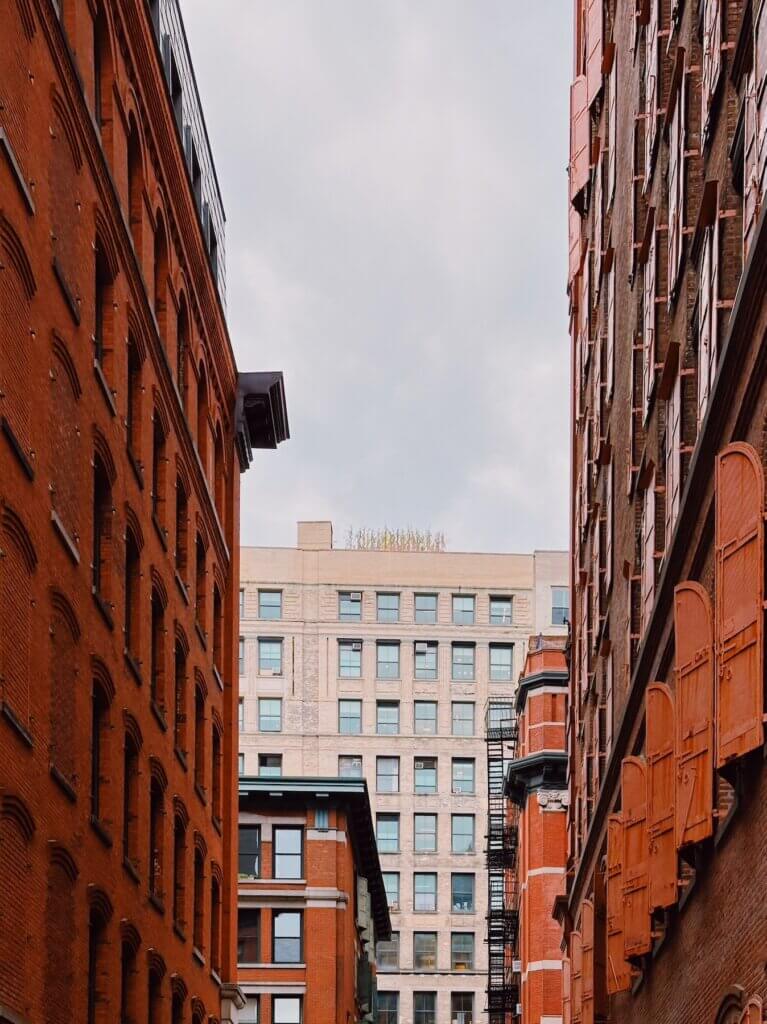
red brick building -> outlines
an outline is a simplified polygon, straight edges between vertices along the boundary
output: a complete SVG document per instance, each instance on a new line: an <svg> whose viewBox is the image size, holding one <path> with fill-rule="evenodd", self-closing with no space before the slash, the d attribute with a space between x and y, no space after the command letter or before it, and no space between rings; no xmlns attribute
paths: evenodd
<svg viewBox="0 0 767 1024"><path fill-rule="evenodd" d="M366 783L363 779L258 777L240 778L239 894L238 958L240 984L248 1001L240 1016L241 1024L337 1024L390 1019L388 1005L376 1016L375 943L390 936L391 926Z"/></svg>
<svg viewBox="0 0 767 1024"><path fill-rule="evenodd" d="M571 789L567 907L563 919L572 975L565 1020L748 1022L760 1021L767 992L764 949L767 917L760 887L767 865L764 843L767 778L764 768L764 472L767 404L765 270L767 266L767 5L761 0L576 1L571 116L569 291L573 361L573 490L572 513L573 665L568 720Z"/></svg>
<svg viewBox="0 0 767 1024"><path fill-rule="evenodd" d="M236 987L236 670L239 476L256 446L274 446L288 434L280 374L238 377L224 317L224 216L177 1L130 2L95 0L6 0L0 36L0 1020L12 1022L214 1022L231 1018L241 1000Z"/></svg>

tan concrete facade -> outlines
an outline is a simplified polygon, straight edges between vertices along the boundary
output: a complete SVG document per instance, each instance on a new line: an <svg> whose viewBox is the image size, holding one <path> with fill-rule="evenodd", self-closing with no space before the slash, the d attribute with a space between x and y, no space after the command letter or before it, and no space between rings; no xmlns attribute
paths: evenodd
<svg viewBox="0 0 767 1024"><path fill-rule="evenodd" d="M485 918L487 900L484 852L486 825L486 761L484 725L488 703L512 702L530 634L566 632L552 620L552 610L567 582L567 553L501 554L334 550L331 523L300 523L296 549L243 548L241 555L240 765L247 776L269 769L287 775L336 776L358 757L372 797L374 816L399 815L398 853L381 851L381 865L389 883L398 872L399 898L391 907L393 930L399 933L398 968L379 964L379 992L398 993L398 1015L380 1019L408 1024L414 1020L414 993L419 995L419 1021L427 1021L433 993L436 1021L484 1021L486 973ZM436 852L415 852L415 815L436 815ZM453 875L474 875L473 909L454 912ZM414 933L436 934L436 967L432 969L431 938L424 939L427 968L415 967ZM453 828L469 824L473 815L473 850L453 853ZM454 597L474 598L474 623L454 624ZM429 758L436 758L436 792L416 793L416 761L421 788L431 789ZM380 792L391 780L398 768L397 792ZM468 904L457 889L468 881L456 881L455 907ZM473 966L465 965L471 940L456 936L473 935ZM427 620L432 596L436 596L436 622ZM429 903L433 884L437 910L419 909ZM415 874L423 887L415 910ZM281 757L281 765L265 763L266 755Z"/></svg>

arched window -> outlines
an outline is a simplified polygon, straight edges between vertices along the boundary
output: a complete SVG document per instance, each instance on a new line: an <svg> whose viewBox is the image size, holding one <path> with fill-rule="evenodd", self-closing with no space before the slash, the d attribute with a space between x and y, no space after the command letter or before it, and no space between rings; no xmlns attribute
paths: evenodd
<svg viewBox="0 0 767 1024"><path fill-rule="evenodd" d="M164 791L160 780L153 776L150 785L149 854L149 894L157 900L162 901L163 895L163 869L164 847L163 825L164 815Z"/></svg>
<svg viewBox="0 0 767 1024"><path fill-rule="evenodd" d="M180 300L177 327L177 384L179 393L185 413L187 413L188 386L187 375L187 366L189 351L189 318L186 297L182 292Z"/></svg>
<svg viewBox="0 0 767 1024"><path fill-rule="evenodd" d="M111 358L113 350L114 312L113 305L113 282L109 266L100 243L97 238L94 262L94 288L93 331L94 359L107 381L111 380Z"/></svg>
<svg viewBox="0 0 767 1024"><path fill-rule="evenodd" d="M87 1024L102 1024L103 1013L99 1009L106 1004L106 993L108 953L107 942L107 921L101 908L94 906L90 909L88 929L88 967L87 990Z"/></svg>
<svg viewBox="0 0 767 1024"><path fill-rule="evenodd" d="M105 824L107 816L106 796L108 780L107 767L109 762L108 749L110 702L109 697L98 680L94 680L92 694L91 707L91 816L93 821Z"/></svg>
<svg viewBox="0 0 767 1024"><path fill-rule="evenodd" d="M221 885L218 877L212 871L211 880L211 933L210 952L211 968L217 975L221 975Z"/></svg>
<svg viewBox="0 0 767 1024"><path fill-rule="evenodd" d="M75 784L76 772L77 694L77 658L80 633L78 625L71 610L62 596L55 594L54 598L50 631L50 664L49 669L51 685L50 704L51 754L52 765L72 788Z"/></svg>
<svg viewBox="0 0 767 1024"><path fill-rule="evenodd" d="M110 590L109 567L109 557L111 546L112 496L111 482L105 464L97 453L94 458L93 513L92 577L94 593L104 602L108 600Z"/></svg>
<svg viewBox="0 0 767 1024"><path fill-rule="evenodd" d="M187 550L188 542L188 497L186 489L181 478L177 476L176 481L176 504L175 527L175 566L184 583L186 581L185 576L187 568L188 558Z"/></svg>
<svg viewBox="0 0 767 1024"><path fill-rule="evenodd" d="M34 582L36 556L26 529L17 515L6 507L2 515L2 532L0 539L3 555L0 561L0 593L3 611L0 632L0 668L3 678L3 702L16 720L26 728L30 728L30 670L33 629Z"/></svg>
<svg viewBox="0 0 767 1024"><path fill-rule="evenodd" d="M174 818L174 851L173 874L173 921L177 928L183 932L186 924L185 908L186 900L186 824L181 815L177 813Z"/></svg>
<svg viewBox="0 0 767 1024"><path fill-rule="evenodd" d="M205 890L204 883L204 853L200 847L196 845L194 857L194 911L193 934L193 945L202 954L204 947L204 894Z"/></svg>
<svg viewBox="0 0 767 1024"><path fill-rule="evenodd" d="M206 612L206 578L207 574L206 565L206 550L202 538L198 532L196 540L196 567L195 608L197 623L205 634L207 625Z"/></svg>
<svg viewBox="0 0 767 1024"><path fill-rule="evenodd" d="M161 339L165 342L167 337L166 332L168 261L168 245L165 224L162 216L158 211L154 240L154 310Z"/></svg>
<svg viewBox="0 0 767 1024"><path fill-rule="evenodd" d="M151 491L152 511L156 523L161 530L164 522L165 496L166 437L164 429L159 415L155 409L153 421L152 487Z"/></svg>
<svg viewBox="0 0 767 1024"><path fill-rule="evenodd" d="M3 899L4 927L0 928L0 962L3 966L2 1003L20 1019L28 1019L28 1007L31 979L31 959L26 943L20 940L18 927L9 926L10 922L23 922L29 919L29 895L32 884L31 867L33 859L30 845L34 835L35 825L27 808L20 799L6 793L0 801L0 883Z"/></svg>
<svg viewBox="0 0 767 1024"><path fill-rule="evenodd" d="M205 474L209 476L208 460L209 456L209 429L208 384L204 364L200 363L198 379L197 396L197 426L196 436L198 452Z"/></svg>
<svg viewBox="0 0 767 1024"><path fill-rule="evenodd" d="M79 917L79 907L76 901L74 885L77 875L77 869L70 855L61 846L53 845L45 895L45 934L44 941L45 965L42 985L46 1024L68 1024L71 1020L74 974L71 968L74 956L75 933L71 923ZM3 962L4 969L9 969L11 965ZM8 910L4 897L4 911ZM14 978L17 983L22 979Z"/></svg>
<svg viewBox="0 0 767 1024"><path fill-rule="evenodd" d="M139 660L140 610L140 552L138 543L132 530L128 528L126 532L125 581L125 620L124 625L125 649L137 665Z"/></svg>
<svg viewBox="0 0 767 1024"><path fill-rule="evenodd" d="M30 341L30 305L35 293L35 283L20 240L9 224L0 216L0 331L0 350L3 356L0 366L0 410L5 422L4 430L16 441L29 476L33 467L30 460L33 443L33 396L29 387L34 349ZM7 88L6 73L10 72L6 65L4 69L4 84ZM4 124L7 130L8 119L4 116ZM25 64L23 77L28 78Z"/></svg>
<svg viewBox="0 0 767 1024"><path fill-rule="evenodd" d="M222 670L223 630L223 611L221 594L217 584L214 583L213 594L213 664L221 676Z"/></svg>
<svg viewBox="0 0 767 1024"><path fill-rule="evenodd" d="M136 1004L137 949L135 944L127 939L123 939L121 946L121 979L120 1002L120 1015L119 1024L128 1024L137 1019L136 1013L137 1009Z"/></svg>
<svg viewBox="0 0 767 1024"><path fill-rule="evenodd" d="M171 1024L184 1024L184 998L180 992L174 992L172 999L171 1010Z"/></svg>
<svg viewBox="0 0 767 1024"><path fill-rule="evenodd" d="M220 425L216 432L214 455L214 493L216 509L222 526L224 525L225 513L225 485L226 485L223 443Z"/></svg>
<svg viewBox="0 0 767 1024"><path fill-rule="evenodd" d="M150 693L151 699L159 712L164 713L165 701L165 610L162 598L157 589L153 588L152 593L151 616L151 672Z"/></svg>
<svg viewBox="0 0 767 1024"><path fill-rule="evenodd" d="M211 747L212 753L212 777L211 781L212 813L214 820L220 821L222 814L221 802L222 780L221 776L223 763L222 752L222 737L221 730L218 724L214 722L212 733L212 743Z"/></svg>
<svg viewBox="0 0 767 1024"><path fill-rule="evenodd" d="M141 248L143 217L143 173L141 147L141 142L135 118L131 112L129 116L129 127L127 151L128 171L128 186L129 224L135 250L141 262Z"/></svg>
<svg viewBox="0 0 767 1024"><path fill-rule="evenodd" d="M186 756L187 730L186 726L187 716L187 657L185 649L180 640L176 640L175 648L174 671L174 687L175 691L174 710L174 745L176 750L183 755Z"/></svg>
<svg viewBox="0 0 767 1024"><path fill-rule="evenodd" d="M100 131L111 117L111 98L110 93L112 78L112 68L111 51L109 43L109 32L103 3L99 3L94 24L94 113L96 124Z"/></svg>
<svg viewBox="0 0 767 1024"><path fill-rule="evenodd" d="M124 743L123 817L123 854L124 860L130 863L135 870L138 866L138 810L139 796L138 792L139 780L139 750L135 738L130 732L126 732Z"/></svg>
<svg viewBox="0 0 767 1024"><path fill-rule="evenodd" d="M194 746L195 759L194 766L194 775L195 787L204 794L205 772L205 698L202 688L198 683L195 688L195 723Z"/></svg>
<svg viewBox="0 0 767 1024"><path fill-rule="evenodd" d="M153 964L150 964L148 979L148 1024L161 1024L163 1017L163 984L164 972Z"/></svg>
<svg viewBox="0 0 767 1024"><path fill-rule="evenodd" d="M127 446L137 468L140 468L141 460L141 361L137 347L133 338L129 335L128 341L126 409Z"/></svg>

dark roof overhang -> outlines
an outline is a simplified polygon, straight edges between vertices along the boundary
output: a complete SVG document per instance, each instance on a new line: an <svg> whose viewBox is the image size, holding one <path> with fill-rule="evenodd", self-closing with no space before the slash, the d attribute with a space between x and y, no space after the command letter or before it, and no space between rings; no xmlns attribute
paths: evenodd
<svg viewBox="0 0 767 1024"><path fill-rule="evenodd" d="M566 788L568 756L565 751L555 750L542 750L511 761L508 766L505 784L505 794L515 803L522 806L529 792L539 790L558 790Z"/></svg>
<svg viewBox="0 0 767 1024"><path fill-rule="evenodd" d="M237 395L235 413L236 444L241 473L251 465L253 449L274 449L290 436L283 376L281 371L267 372L239 373L238 378Z"/></svg>
<svg viewBox="0 0 767 1024"><path fill-rule="evenodd" d="M560 671L549 669L519 679L516 700L516 709L518 714L522 712L529 692L544 687L555 687L567 693L569 680L569 674L566 670Z"/></svg>

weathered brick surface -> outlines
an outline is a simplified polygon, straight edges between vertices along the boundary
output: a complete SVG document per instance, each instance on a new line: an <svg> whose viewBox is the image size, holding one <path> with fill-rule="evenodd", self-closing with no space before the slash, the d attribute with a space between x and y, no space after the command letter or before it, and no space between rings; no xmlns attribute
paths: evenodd
<svg viewBox="0 0 767 1024"><path fill-rule="evenodd" d="M239 483L233 441L235 366L189 186L145 4L65 0L61 22L48 0L6 0L0 15L0 172L0 667L0 1017L27 1022L88 1021L89 914L95 907L106 921L98 942L95 1022L119 1019L123 944L135 945L135 971L128 979L129 1020L149 1018L149 964L161 978L155 1001L170 1020L171 990L183 996L183 1021L220 1017L220 982L234 978L235 920L230 865L236 853L236 729L233 714ZM98 456L112 482L106 521L101 604L92 593L94 459ZM150 779L158 779L165 791L159 829L163 866L162 903L148 899ZM141 548L132 668L124 655L126 532L129 528ZM178 637L188 650L185 683L187 764L174 753L174 646ZM94 687L108 703L102 738L98 823L91 822L91 724ZM138 745L138 773L130 801L132 869L123 864L124 762L127 735ZM173 826L178 815L185 821L183 928L173 931ZM111 276L103 312L103 374L94 364L96 254ZM128 336L141 355L141 382L134 398L133 459L127 451ZM194 538L199 531L207 548L200 630L186 589L194 595ZM176 562L176 478L188 488L186 566ZM195 843L204 857L197 930L201 956L193 954L192 862ZM154 421L164 424L166 449L157 469L163 484L152 516L152 433ZM152 587L166 604L153 685L150 650ZM131 123L138 130L140 162L135 205L129 201L128 134ZM206 695L201 720L203 762L195 766L193 733L194 681ZM214 881L223 880L223 922L218 953L212 954ZM101 131L94 124L94 30L101 41ZM214 580L222 596L218 675L213 671ZM154 271L154 238L162 222L167 233L166 273ZM179 321L187 308L188 352L178 358ZM222 759L213 771L214 727L223 732ZM209 399L204 411L196 389L206 373Z"/></svg>

